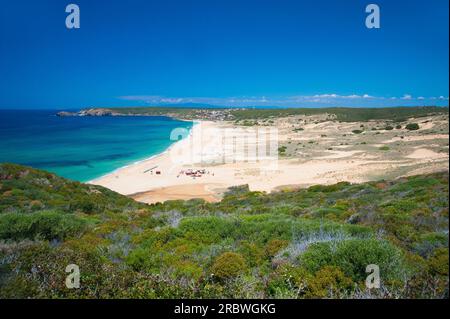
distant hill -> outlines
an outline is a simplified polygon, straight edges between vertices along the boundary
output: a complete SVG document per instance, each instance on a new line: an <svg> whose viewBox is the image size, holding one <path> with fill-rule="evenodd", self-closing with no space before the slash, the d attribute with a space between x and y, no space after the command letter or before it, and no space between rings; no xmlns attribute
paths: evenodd
<svg viewBox="0 0 450 319"><path fill-rule="evenodd" d="M183 119L227 120L232 121L259 119L264 119L278 117L284 117L298 115L313 115L326 113L335 116L336 120L345 122L379 120L390 120L398 122L402 122L412 117L419 117L440 114L448 114L448 107L401 107L379 108L283 108L265 109L257 108L253 109L249 108L219 108L211 106L202 108L184 107L127 107L105 108L95 108L85 109L78 112L59 112L58 115L63 116L168 116Z"/></svg>

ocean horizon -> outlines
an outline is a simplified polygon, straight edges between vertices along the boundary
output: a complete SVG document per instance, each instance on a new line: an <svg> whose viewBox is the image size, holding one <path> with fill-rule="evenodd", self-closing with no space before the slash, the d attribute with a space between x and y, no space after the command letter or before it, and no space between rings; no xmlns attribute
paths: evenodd
<svg viewBox="0 0 450 319"><path fill-rule="evenodd" d="M193 126L193 122L179 120L162 116L136 117L57 117L55 110L0 110L0 163L8 162L20 164L46 170L64 177L82 182L86 182L112 172L120 168L163 152L176 141L170 140L170 132L176 128L184 128L189 129Z"/></svg>
<svg viewBox="0 0 450 319"><path fill-rule="evenodd" d="M16 108L14 109L0 106L0 111L30 111L35 110L52 112L55 114L61 111L76 112L93 108L117 109L124 108L162 108L185 109L326 109L330 108L367 109L396 108L406 108L429 107L436 107L445 109L449 107L448 103L444 104L434 103L435 104L412 105L405 104L387 105L341 105L337 104L319 105L321 106L313 105L290 106L270 105L235 106L203 104L196 104L154 105L149 106L144 104L131 106L126 105L106 106L108 107L97 106L78 108L32 108Z"/></svg>

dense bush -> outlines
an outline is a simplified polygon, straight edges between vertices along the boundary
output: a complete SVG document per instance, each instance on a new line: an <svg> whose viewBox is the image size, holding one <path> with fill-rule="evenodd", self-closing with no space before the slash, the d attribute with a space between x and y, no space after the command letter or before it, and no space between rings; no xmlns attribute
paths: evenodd
<svg viewBox="0 0 450 319"><path fill-rule="evenodd" d="M419 125L420 124L414 123L410 123L408 124L407 124L405 128L408 130L418 130L420 128Z"/></svg>
<svg viewBox="0 0 450 319"><path fill-rule="evenodd" d="M287 149L287 147L285 146L281 146L278 148L278 152L280 155L284 155Z"/></svg>
<svg viewBox="0 0 450 319"><path fill-rule="evenodd" d="M439 248L434 251L434 252L431 258L429 259L428 264L430 268L431 273L443 276L447 276L448 278L449 270L449 252L448 248Z"/></svg>
<svg viewBox="0 0 450 319"><path fill-rule="evenodd" d="M119 212L129 208L133 209L144 206L124 196L118 194L108 189L99 186L87 185L65 179L44 171L13 164L2 164L0 167L0 212L9 211L32 212L47 209L57 210L69 213L79 212L91 214L96 214L104 212L107 210Z"/></svg>
<svg viewBox="0 0 450 319"><path fill-rule="evenodd" d="M327 113L335 115L337 121L353 122L374 120L378 119L391 120L398 122L403 122L406 118L425 116L433 114L448 114L448 108L436 107L394 107L390 108L325 108L321 109L313 108L300 108L278 109L259 109L233 110L231 113L235 119L263 119L273 117L284 117L294 115L310 115ZM141 112L144 110L152 110L155 108L141 108ZM179 112L191 112L188 110L183 110Z"/></svg>
<svg viewBox="0 0 450 319"><path fill-rule="evenodd" d="M267 256L272 257L276 255L279 251L287 246L288 246L289 242L287 240L273 239L269 241L266 246L266 252Z"/></svg>
<svg viewBox="0 0 450 319"><path fill-rule="evenodd" d="M382 278L386 280L401 279L401 275L405 275L406 269L403 260L402 254L400 250L388 242L372 239L344 240L336 244L324 243L313 244L308 250L299 257L300 264L311 272L315 272L324 267L329 265L338 267L344 271L347 276L351 277L354 281L359 282L363 280L367 277L366 270L366 265L375 264L379 266Z"/></svg>
<svg viewBox="0 0 450 319"><path fill-rule="evenodd" d="M16 165L0 165L0 298L34 297L53 298L299 298L361 298L372 296L363 291L366 266L372 263L380 266L383 288L377 298L441 298L448 295L448 172L358 184L341 183L273 193L251 192L247 185L232 188L219 203L208 203L203 200L173 201L151 205L140 204L104 188L72 182L48 173ZM82 270L82 288L78 290L65 289L65 265L77 263Z"/></svg>
<svg viewBox="0 0 450 319"><path fill-rule="evenodd" d="M317 298L338 297L345 294L349 291L351 291L354 285L353 281L345 275L341 268L333 266L325 266L316 272L314 276L307 281L307 289L305 293L305 297L310 298Z"/></svg>
<svg viewBox="0 0 450 319"><path fill-rule="evenodd" d="M353 293L355 288L355 283L348 277L347 277L339 267L331 266L326 266L313 273L309 272L304 268L288 264L284 264L278 268L268 282L268 290L271 297L280 298L333 298L346 297Z"/></svg>
<svg viewBox="0 0 450 319"><path fill-rule="evenodd" d="M73 215L52 211L43 211L32 214L10 213L0 214L0 239L9 240L37 239L54 240L52 239L62 240L71 236L78 236L86 229L87 223L85 220Z"/></svg>
<svg viewBox="0 0 450 319"><path fill-rule="evenodd" d="M213 265L211 269L214 276L220 279L227 279L235 277L240 274L246 271L246 265L245 260L242 255L232 252L225 252L216 258Z"/></svg>

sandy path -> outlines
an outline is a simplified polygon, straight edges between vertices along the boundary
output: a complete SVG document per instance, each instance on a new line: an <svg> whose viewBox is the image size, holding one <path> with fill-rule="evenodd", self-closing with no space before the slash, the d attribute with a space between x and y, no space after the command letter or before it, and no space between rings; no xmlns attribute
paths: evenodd
<svg viewBox="0 0 450 319"><path fill-rule="evenodd" d="M403 138L397 137L395 137L389 140L384 141L383 143L389 144L387 143L404 142L425 141L435 140L439 139L443 139L447 140L449 139L449 135L441 134L434 134L434 135L414 136L404 136Z"/></svg>
<svg viewBox="0 0 450 319"><path fill-rule="evenodd" d="M423 148L419 148L412 153L406 156L407 158L416 159L433 159L446 158L447 156L447 154L440 154L428 149Z"/></svg>
<svg viewBox="0 0 450 319"><path fill-rule="evenodd" d="M211 185L205 184L186 184L184 185L180 185L165 187L154 190L138 193L129 196L136 200L142 202L153 203L160 202L168 200L186 200L194 198L201 198L209 202L215 202L220 200L220 196L215 195L215 193L210 189Z"/></svg>

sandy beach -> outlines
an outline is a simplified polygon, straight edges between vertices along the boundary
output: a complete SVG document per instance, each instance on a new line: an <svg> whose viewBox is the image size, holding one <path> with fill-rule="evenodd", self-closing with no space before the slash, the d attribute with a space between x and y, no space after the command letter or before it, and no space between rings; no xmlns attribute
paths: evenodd
<svg viewBox="0 0 450 319"><path fill-rule="evenodd" d="M293 130L294 123L299 123L297 118L278 119L271 127L264 126L242 127L229 122L199 121L190 132L174 132L174 136L190 134L174 144L164 153L120 169L112 173L89 182L103 186L146 203L162 202L166 200L200 198L210 201L219 201L228 187L247 184L251 190L269 192L286 188L304 187L316 184L332 184L340 181L359 182L429 172L448 170L448 126L443 118L429 118L419 131L367 131L362 134L351 134L353 129L360 127L360 123L340 123L333 121L322 121L317 124L317 118L303 119L301 132ZM442 126L446 132L438 134L432 130ZM277 153L280 146L286 147L286 153ZM381 125L374 121L368 125Z"/></svg>

